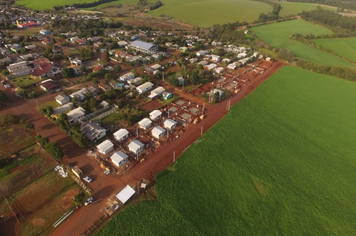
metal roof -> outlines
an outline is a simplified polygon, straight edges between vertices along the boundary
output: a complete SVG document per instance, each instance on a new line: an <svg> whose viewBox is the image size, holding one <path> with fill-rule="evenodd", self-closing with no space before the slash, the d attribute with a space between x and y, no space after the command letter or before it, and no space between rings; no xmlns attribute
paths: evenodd
<svg viewBox="0 0 356 236"><path fill-rule="evenodd" d="M162 112L158 110L156 110L152 111L150 114L149 112L150 117L154 119L162 115Z"/></svg>
<svg viewBox="0 0 356 236"><path fill-rule="evenodd" d="M132 46L141 48L145 50L148 50L153 47L157 47L156 45L142 41L138 40L131 42L131 44Z"/></svg>
<svg viewBox="0 0 356 236"><path fill-rule="evenodd" d="M118 151L114 153L110 158L114 164L117 164L115 165L120 166L118 165L122 160L126 160L128 157L128 155L127 155L121 151Z"/></svg>
<svg viewBox="0 0 356 236"><path fill-rule="evenodd" d="M135 140L131 142L128 146L130 150L134 150L135 151L145 146L144 145L144 144L137 140Z"/></svg>
<svg viewBox="0 0 356 236"><path fill-rule="evenodd" d="M177 122L173 120L169 119L168 119L163 123L164 127L169 128L170 128L176 124L177 124Z"/></svg>
<svg viewBox="0 0 356 236"><path fill-rule="evenodd" d="M149 126L152 122L150 119L146 118L143 119L139 122L138 123L140 127L145 127Z"/></svg>
<svg viewBox="0 0 356 236"><path fill-rule="evenodd" d="M157 137L155 138L159 138L161 134L166 132L167 131L163 128L159 126L157 126L153 128L152 131L152 136Z"/></svg>
<svg viewBox="0 0 356 236"><path fill-rule="evenodd" d="M116 198L124 204L135 194L135 190L128 185L120 191L116 196Z"/></svg>
<svg viewBox="0 0 356 236"><path fill-rule="evenodd" d="M114 137L118 140L119 140L129 134L129 132L125 129L121 129L119 130L114 133Z"/></svg>
<svg viewBox="0 0 356 236"><path fill-rule="evenodd" d="M110 149L115 145L109 140L105 140L105 141L101 143L98 145L97 146L98 149L104 151L105 153L105 151Z"/></svg>

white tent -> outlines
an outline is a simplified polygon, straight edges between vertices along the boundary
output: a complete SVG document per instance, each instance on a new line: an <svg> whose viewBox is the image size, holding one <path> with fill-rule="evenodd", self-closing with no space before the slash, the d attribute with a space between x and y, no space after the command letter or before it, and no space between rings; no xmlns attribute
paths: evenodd
<svg viewBox="0 0 356 236"><path fill-rule="evenodd" d="M135 190L128 185L120 191L116 196L116 198L124 204L135 194Z"/></svg>

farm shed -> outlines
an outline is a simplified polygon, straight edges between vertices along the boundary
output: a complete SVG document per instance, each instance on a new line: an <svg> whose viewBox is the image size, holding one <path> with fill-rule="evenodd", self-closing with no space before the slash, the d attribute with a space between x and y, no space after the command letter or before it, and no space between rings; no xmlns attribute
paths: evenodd
<svg viewBox="0 0 356 236"><path fill-rule="evenodd" d="M61 94L57 96L56 95L55 100L61 105L63 105L69 102L70 102L70 98L66 95L65 94Z"/></svg>
<svg viewBox="0 0 356 236"><path fill-rule="evenodd" d="M98 151L103 154L105 155L112 151L114 148L114 144L109 140L105 140L105 141L101 143L98 145L97 146Z"/></svg>
<svg viewBox="0 0 356 236"><path fill-rule="evenodd" d="M114 164L118 167L120 167L125 164L128 160L128 155L127 155L121 151L118 151L114 153L110 158L113 163Z"/></svg>
<svg viewBox="0 0 356 236"><path fill-rule="evenodd" d="M151 128L152 122L150 119L146 118L145 118L143 119L139 122L138 123L139 127L145 130L149 128L150 126Z"/></svg>
<svg viewBox="0 0 356 236"><path fill-rule="evenodd" d="M114 137L117 141L121 142L125 140L125 139L129 137L129 132L125 129L121 129L119 130L114 133Z"/></svg>
<svg viewBox="0 0 356 236"><path fill-rule="evenodd" d="M157 46L153 44L138 40L131 42L130 46L136 50L145 53L149 54L153 54L158 52L158 46Z"/></svg>
<svg viewBox="0 0 356 236"><path fill-rule="evenodd" d="M158 110L156 110L152 111L149 115L151 120L155 121L156 120L160 118L162 114L162 112Z"/></svg>
<svg viewBox="0 0 356 236"><path fill-rule="evenodd" d="M151 92L150 96L148 97L151 99L155 98L157 96L161 95L165 90L164 88L160 86L161 87L158 87L152 91Z"/></svg>
<svg viewBox="0 0 356 236"><path fill-rule="evenodd" d="M135 154L137 154L141 153L144 149L144 144L137 140L132 141L128 146L129 148L129 151Z"/></svg>
<svg viewBox="0 0 356 236"><path fill-rule="evenodd" d="M175 128L177 126L177 122L171 119L167 119L163 124L164 128L169 129L170 129L170 130Z"/></svg>
<svg viewBox="0 0 356 236"><path fill-rule="evenodd" d="M157 126L153 128L152 131L152 135L153 137L158 139L162 138L165 134L166 130L163 128L159 126Z"/></svg>
<svg viewBox="0 0 356 236"><path fill-rule="evenodd" d="M152 89L153 84L151 82L147 82L137 87L136 90L141 94L148 91Z"/></svg>
<svg viewBox="0 0 356 236"><path fill-rule="evenodd" d="M128 185L120 191L116 196L117 199L124 204L135 194L135 190Z"/></svg>

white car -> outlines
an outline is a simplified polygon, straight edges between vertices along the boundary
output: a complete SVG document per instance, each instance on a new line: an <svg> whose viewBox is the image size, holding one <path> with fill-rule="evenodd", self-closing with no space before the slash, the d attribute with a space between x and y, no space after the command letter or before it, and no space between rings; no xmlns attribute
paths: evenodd
<svg viewBox="0 0 356 236"><path fill-rule="evenodd" d="M107 175L110 174L110 171L106 170L103 172L103 173Z"/></svg>
<svg viewBox="0 0 356 236"><path fill-rule="evenodd" d="M86 206L93 202L94 201L93 197L91 197L87 199L84 204Z"/></svg>
<svg viewBox="0 0 356 236"><path fill-rule="evenodd" d="M88 176L87 176L83 178L83 180L89 183L93 182L92 181L92 179Z"/></svg>

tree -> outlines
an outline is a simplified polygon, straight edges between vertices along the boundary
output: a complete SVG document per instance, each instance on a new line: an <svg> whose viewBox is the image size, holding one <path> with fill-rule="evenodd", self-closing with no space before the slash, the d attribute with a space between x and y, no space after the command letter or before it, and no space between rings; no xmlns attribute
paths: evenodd
<svg viewBox="0 0 356 236"><path fill-rule="evenodd" d="M101 56L101 62L104 64L102 65L106 65L109 64L110 58L109 60L109 55L107 51L106 51L102 53Z"/></svg>
<svg viewBox="0 0 356 236"><path fill-rule="evenodd" d="M93 78L92 82L93 82L94 85L100 84L98 83L100 82L98 78Z"/></svg>
<svg viewBox="0 0 356 236"><path fill-rule="evenodd" d="M45 149L47 152L49 154L54 158L59 161L60 160L61 160L64 155L64 154L59 144L55 142L50 142L45 145Z"/></svg>
<svg viewBox="0 0 356 236"><path fill-rule="evenodd" d="M70 78L75 76L75 70L72 68L65 68L62 70L62 74L64 78Z"/></svg>
<svg viewBox="0 0 356 236"><path fill-rule="evenodd" d="M8 98L6 94L1 91L0 92L0 105L3 106L8 100Z"/></svg>
<svg viewBox="0 0 356 236"><path fill-rule="evenodd" d="M73 204L77 207L82 205L84 200L84 192L81 191L73 197Z"/></svg>
<svg viewBox="0 0 356 236"><path fill-rule="evenodd" d="M75 126L70 129L70 134L74 142L76 142L80 147L85 148L86 144L85 146L85 136L80 131L79 127Z"/></svg>
<svg viewBox="0 0 356 236"><path fill-rule="evenodd" d="M118 65L114 67L114 69L116 72L120 72L122 69L120 65Z"/></svg>

